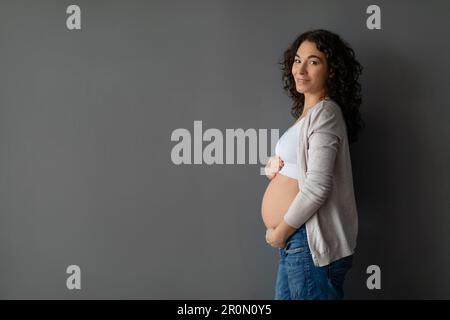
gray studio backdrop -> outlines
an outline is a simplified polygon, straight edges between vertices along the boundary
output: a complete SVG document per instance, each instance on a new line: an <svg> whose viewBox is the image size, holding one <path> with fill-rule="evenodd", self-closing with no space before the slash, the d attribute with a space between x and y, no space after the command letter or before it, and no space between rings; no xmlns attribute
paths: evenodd
<svg viewBox="0 0 450 320"><path fill-rule="evenodd" d="M0 3L0 299L97 299L273 299L278 252L264 243L265 229L260 216L261 202L268 180L260 174L261 163L229 164L174 164L170 155L175 144L170 135L181 127L194 134L194 121L202 121L203 130L215 128L224 134L226 129L279 129L280 136L292 122L289 98L283 93L278 62L283 51L299 33L316 27L335 31L351 44L364 68L362 112L367 126L351 150L354 182L360 222L357 255L345 286L347 299L450 298L450 242L449 105L447 97L450 71L448 35L450 4L441 1L180 1L8 1ZM66 7L76 3L81 9L81 30L68 30ZM375 4L381 8L381 30L370 30L366 25L368 5ZM369 290L366 284L368 266L377 264L381 271L381 289ZM74 264L81 269L81 289L67 289L67 268Z"/></svg>

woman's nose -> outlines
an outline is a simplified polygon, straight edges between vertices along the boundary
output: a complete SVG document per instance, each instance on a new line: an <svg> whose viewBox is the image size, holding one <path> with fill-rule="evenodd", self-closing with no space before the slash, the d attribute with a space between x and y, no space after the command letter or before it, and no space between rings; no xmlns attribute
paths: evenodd
<svg viewBox="0 0 450 320"><path fill-rule="evenodd" d="M296 66L294 70L294 74L298 74L302 75L306 73L306 68L305 64L301 64L301 65Z"/></svg>
<svg viewBox="0 0 450 320"><path fill-rule="evenodd" d="M306 69L306 64L304 63L299 66L299 70L300 74L305 74L307 70Z"/></svg>

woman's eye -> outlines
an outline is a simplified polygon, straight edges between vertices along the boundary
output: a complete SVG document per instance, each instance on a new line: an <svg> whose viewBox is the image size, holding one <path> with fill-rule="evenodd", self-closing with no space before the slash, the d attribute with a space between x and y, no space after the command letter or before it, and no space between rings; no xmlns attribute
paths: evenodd
<svg viewBox="0 0 450 320"><path fill-rule="evenodd" d="M302 62L298 59L294 59L294 63L300 63ZM310 63L316 65L314 64L318 64L318 62L313 60L311 60Z"/></svg>

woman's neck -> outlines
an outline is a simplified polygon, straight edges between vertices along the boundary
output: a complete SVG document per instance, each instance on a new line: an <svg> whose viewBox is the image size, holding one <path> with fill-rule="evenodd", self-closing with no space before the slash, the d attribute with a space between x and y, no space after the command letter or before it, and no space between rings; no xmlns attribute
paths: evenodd
<svg viewBox="0 0 450 320"><path fill-rule="evenodd" d="M302 114L300 117L300 118L304 116L308 111L311 107L315 106L317 103L324 99L328 97L324 91L319 94L311 95L305 95L304 105Z"/></svg>
<svg viewBox="0 0 450 320"><path fill-rule="evenodd" d="M306 111L310 108L315 105L320 101L327 97L325 90L322 91L316 94L310 94L306 95L305 93L304 106L303 110Z"/></svg>

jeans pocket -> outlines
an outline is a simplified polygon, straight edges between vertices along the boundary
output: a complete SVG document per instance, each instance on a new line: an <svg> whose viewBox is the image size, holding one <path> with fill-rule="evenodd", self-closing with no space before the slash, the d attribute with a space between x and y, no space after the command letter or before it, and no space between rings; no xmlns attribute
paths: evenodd
<svg viewBox="0 0 450 320"><path fill-rule="evenodd" d="M295 246L293 247L289 247L289 249L285 249L285 253L289 255L290 254L300 253L305 251L307 249L303 246Z"/></svg>

